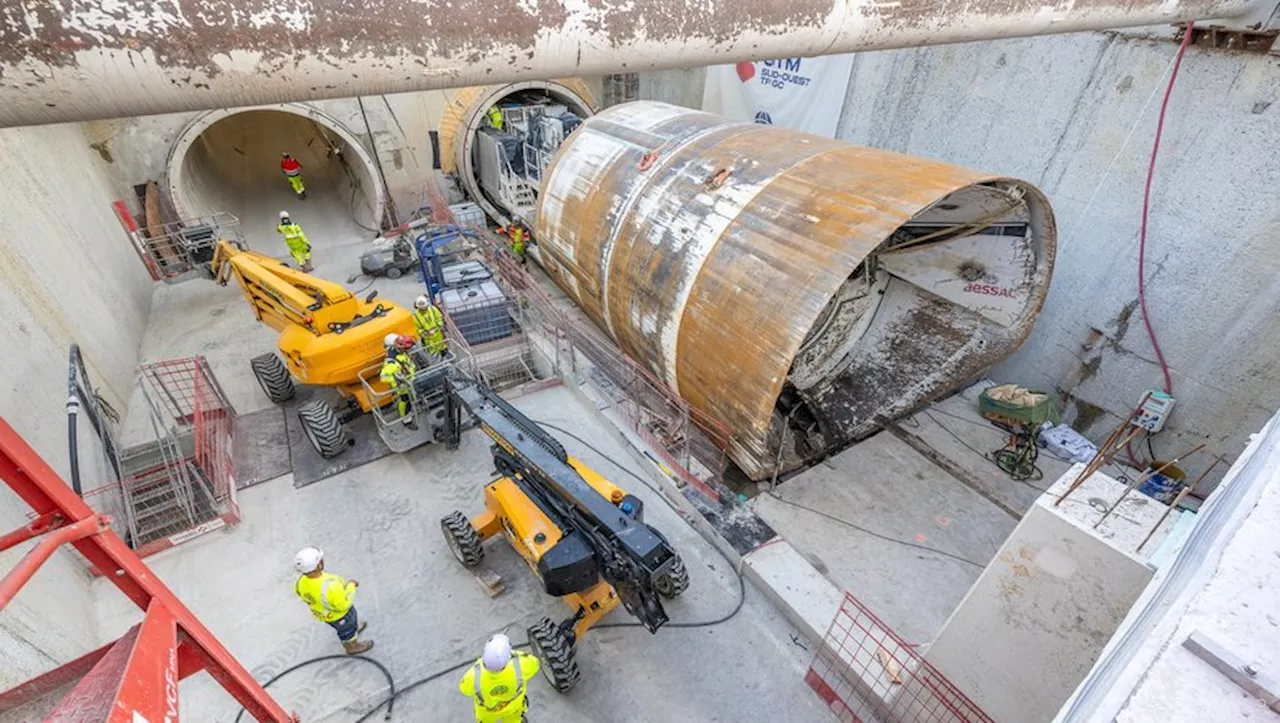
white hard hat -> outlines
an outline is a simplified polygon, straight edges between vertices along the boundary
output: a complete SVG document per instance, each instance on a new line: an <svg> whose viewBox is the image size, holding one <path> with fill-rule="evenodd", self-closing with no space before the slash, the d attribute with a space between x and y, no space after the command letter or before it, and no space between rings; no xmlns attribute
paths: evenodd
<svg viewBox="0 0 1280 723"><path fill-rule="evenodd" d="M418 309L424 309L428 307L431 303L429 298L425 295L421 295L414 301L414 307Z"/></svg>
<svg viewBox="0 0 1280 723"><path fill-rule="evenodd" d="M499 672L503 670L511 659L512 647L509 638L504 634L499 633L493 636L485 645L482 658L484 667L492 672Z"/></svg>
<svg viewBox="0 0 1280 723"><path fill-rule="evenodd" d="M399 335L394 333L389 333L384 338L384 347L389 348L393 347L396 341L399 337Z"/></svg>
<svg viewBox="0 0 1280 723"><path fill-rule="evenodd" d="M283 210L279 213L280 219L284 219L289 217L289 212Z"/></svg>
<svg viewBox="0 0 1280 723"><path fill-rule="evenodd" d="M306 547L299 551L295 558L294 567L297 572L301 574L307 574L313 572L318 568L323 558L323 554L322 550L316 547Z"/></svg>

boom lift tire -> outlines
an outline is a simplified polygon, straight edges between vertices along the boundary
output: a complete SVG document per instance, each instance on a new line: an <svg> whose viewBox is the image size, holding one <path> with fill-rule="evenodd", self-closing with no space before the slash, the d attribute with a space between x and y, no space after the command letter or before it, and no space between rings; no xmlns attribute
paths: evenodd
<svg viewBox="0 0 1280 723"><path fill-rule="evenodd" d="M281 403L292 399L295 395L295 386L288 370L276 354L268 353L250 359L250 364L255 377L266 395L273 403Z"/></svg>
<svg viewBox="0 0 1280 723"><path fill-rule="evenodd" d="M322 400L312 400L298 407L298 416L304 432L314 449L325 459L333 458L346 449L348 442L346 431L333 408Z"/></svg>
<svg viewBox="0 0 1280 723"><path fill-rule="evenodd" d="M674 558L670 569L660 575L654 580L654 584L659 594L666 598L674 598L680 596L689 586L689 578L687 569L684 564L681 557L677 554Z"/></svg>
<svg viewBox="0 0 1280 723"><path fill-rule="evenodd" d="M484 552L479 535L469 520L461 512L455 511L441 519L441 526L447 542L451 550L460 563L469 568L475 567L483 561Z"/></svg>
<svg viewBox="0 0 1280 723"><path fill-rule="evenodd" d="M545 616L528 629L528 638L532 653L540 659L542 673L555 690L560 693L567 693L579 682L580 671L576 661L573 643L560 627L549 618Z"/></svg>

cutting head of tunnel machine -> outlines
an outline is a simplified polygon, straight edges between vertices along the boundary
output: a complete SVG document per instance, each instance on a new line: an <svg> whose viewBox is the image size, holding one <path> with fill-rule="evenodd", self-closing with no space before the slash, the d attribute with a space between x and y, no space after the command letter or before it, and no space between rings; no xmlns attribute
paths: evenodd
<svg viewBox="0 0 1280 723"><path fill-rule="evenodd" d="M1027 182L776 127L739 122L656 102L636 102L610 108L585 122L563 145L545 175L534 229L547 273L625 352L659 376L696 409L724 423L731 433L730 456L749 477L759 480L809 464L876 430L876 418L897 416L958 387L1017 348L1027 336L1047 293L1054 258L1056 233L1052 211L1043 193Z"/></svg>

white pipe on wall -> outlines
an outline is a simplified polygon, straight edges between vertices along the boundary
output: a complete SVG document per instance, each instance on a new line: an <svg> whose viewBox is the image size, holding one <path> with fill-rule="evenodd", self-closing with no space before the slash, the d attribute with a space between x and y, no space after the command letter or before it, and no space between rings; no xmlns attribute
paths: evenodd
<svg viewBox="0 0 1280 723"><path fill-rule="evenodd" d="M76 0L64 3L5 0L0 6L0 127L478 85L578 75L641 71L780 57L797 57L1240 16L1261 0L699 0L239 0Z"/></svg>

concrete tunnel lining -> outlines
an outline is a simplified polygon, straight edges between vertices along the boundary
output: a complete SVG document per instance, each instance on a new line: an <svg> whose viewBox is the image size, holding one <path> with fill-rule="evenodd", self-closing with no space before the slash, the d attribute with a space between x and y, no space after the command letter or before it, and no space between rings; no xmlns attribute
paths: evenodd
<svg viewBox="0 0 1280 723"><path fill-rule="evenodd" d="M384 216L387 196L372 157L356 135L331 116L305 104L280 104L208 111L195 119L180 133L169 152L167 163L167 188L179 218L203 217L224 210L247 222L267 223L279 210L320 203L344 204L357 224L375 230ZM309 199L296 202L279 167L282 152L288 152L301 162ZM330 152L331 146L339 149L336 155Z"/></svg>

